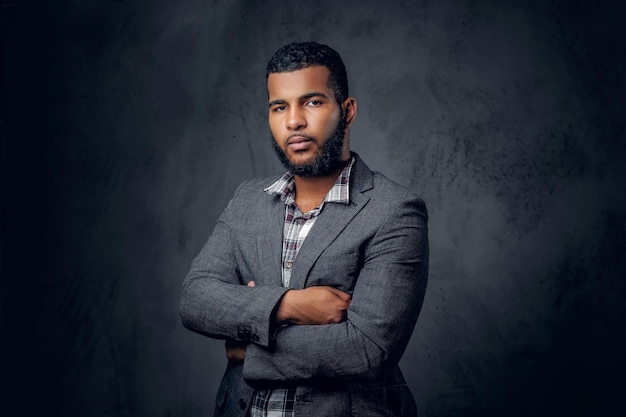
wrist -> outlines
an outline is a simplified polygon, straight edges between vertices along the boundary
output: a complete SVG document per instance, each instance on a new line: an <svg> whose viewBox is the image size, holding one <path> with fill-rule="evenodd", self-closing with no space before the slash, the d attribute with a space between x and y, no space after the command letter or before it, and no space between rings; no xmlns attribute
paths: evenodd
<svg viewBox="0 0 626 417"><path fill-rule="evenodd" d="M293 320L293 314L292 303L295 290L288 290L281 298L278 305L275 316L275 321L278 325L289 323Z"/></svg>

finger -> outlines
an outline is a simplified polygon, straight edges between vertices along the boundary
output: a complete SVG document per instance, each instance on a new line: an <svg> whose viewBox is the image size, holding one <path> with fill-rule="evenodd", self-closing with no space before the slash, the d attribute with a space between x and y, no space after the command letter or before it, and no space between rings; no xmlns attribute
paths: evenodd
<svg viewBox="0 0 626 417"><path fill-rule="evenodd" d="M351 300L351 296L349 293L345 292L333 287L329 287L332 293L341 299L345 301L349 301Z"/></svg>
<svg viewBox="0 0 626 417"><path fill-rule="evenodd" d="M255 281L253 280L251 281L249 281L247 285L247 286L251 287L255 287L256 285Z"/></svg>

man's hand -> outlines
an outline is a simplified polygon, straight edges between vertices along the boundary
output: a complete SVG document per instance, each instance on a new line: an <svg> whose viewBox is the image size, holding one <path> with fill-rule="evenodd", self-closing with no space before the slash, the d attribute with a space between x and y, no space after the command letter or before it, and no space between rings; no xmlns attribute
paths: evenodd
<svg viewBox="0 0 626 417"><path fill-rule="evenodd" d="M228 360L236 363L240 363L244 362L247 342L243 342L237 341L231 339L227 339L225 344L226 352L226 356Z"/></svg>
<svg viewBox="0 0 626 417"><path fill-rule="evenodd" d="M351 302L351 296L347 293L330 286L314 286L299 290L291 290L286 292L281 300L276 313L276 321L279 323L287 323L299 325L319 325L343 322L346 318L347 310Z"/></svg>

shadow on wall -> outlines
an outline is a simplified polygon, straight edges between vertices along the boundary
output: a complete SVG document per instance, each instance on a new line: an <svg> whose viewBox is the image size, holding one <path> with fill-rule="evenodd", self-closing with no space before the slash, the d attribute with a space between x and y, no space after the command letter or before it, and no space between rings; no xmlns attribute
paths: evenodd
<svg viewBox="0 0 626 417"><path fill-rule="evenodd" d="M2 403L6 415L84 415L180 416L210 414L225 362L222 343L186 332L179 323L178 304L182 279L237 185L244 179L281 172L271 147L266 118L265 63L274 50L289 41L314 39L337 48L348 66L352 92L359 101L359 114L352 132L352 146L370 166L424 197L430 210L431 276L423 312L401 364L424 416L618 414L618 390L625 374L623 324L626 269L622 260L625 245L624 150L624 31L620 29L621 7L554 1L517 4L486 1L438 3L403 1L386 4L370 0L347 6L325 0L310 4L239 2L76 2L62 6L3 2L2 213L2 289L1 294L2 373L9 380Z"/></svg>

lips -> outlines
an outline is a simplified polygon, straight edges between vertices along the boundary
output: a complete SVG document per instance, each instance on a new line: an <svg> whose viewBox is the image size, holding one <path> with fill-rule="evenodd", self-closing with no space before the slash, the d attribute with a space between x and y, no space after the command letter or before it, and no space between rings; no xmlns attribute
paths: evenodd
<svg viewBox="0 0 626 417"><path fill-rule="evenodd" d="M287 141L287 145L291 150L296 151L304 150L308 149L313 141L312 139L304 136L291 136Z"/></svg>

